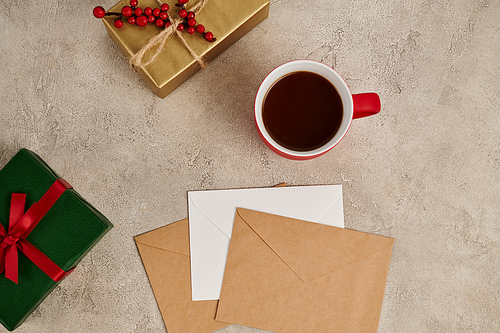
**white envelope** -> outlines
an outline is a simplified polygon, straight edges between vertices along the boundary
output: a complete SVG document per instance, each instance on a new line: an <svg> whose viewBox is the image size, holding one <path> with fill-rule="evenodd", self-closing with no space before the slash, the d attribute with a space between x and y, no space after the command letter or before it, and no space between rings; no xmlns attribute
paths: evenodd
<svg viewBox="0 0 500 333"><path fill-rule="evenodd" d="M247 189L204 191L188 191L191 270L192 301L215 300L219 299L236 209L238 207L339 227L344 227L342 192L342 185L325 185L317 186L282 187Z"/></svg>

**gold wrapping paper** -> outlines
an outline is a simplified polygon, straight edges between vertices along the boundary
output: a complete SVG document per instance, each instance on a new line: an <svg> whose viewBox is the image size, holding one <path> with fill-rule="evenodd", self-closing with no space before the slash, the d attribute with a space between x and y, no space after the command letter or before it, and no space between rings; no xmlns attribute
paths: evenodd
<svg viewBox="0 0 500 333"><path fill-rule="evenodd" d="M182 34L188 44L198 56L202 57L204 61L210 62L267 17L269 12L269 0L209 0L204 8L196 14L196 20L198 24L203 24L207 31L211 31L217 40L212 43L208 42L198 33L191 35L185 31ZM200 66L179 39L174 33L167 41L163 49L155 61L144 68L140 67L137 71L154 93L160 97L164 98L188 79L200 70ZM121 49L127 59L131 57L141 49L149 40L153 36L159 33L163 29L149 23L144 27L127 24L125 17L123 27L119 29L115 28L113 24L116 17L107 16L102 19L109 35ZM149 7L154 8L159 7L155 0L139 0L139 7L144 8ZM170 8L168 12L170 17L176 17L179 7L175 7L176 1L163 1L169 4ZM120 12L123 7L129 5L129 0L123 0L110 9L111 12ZM186 6L187 11L199 0L192 0ZM144 59L149 59L149 51Z"/></svg>

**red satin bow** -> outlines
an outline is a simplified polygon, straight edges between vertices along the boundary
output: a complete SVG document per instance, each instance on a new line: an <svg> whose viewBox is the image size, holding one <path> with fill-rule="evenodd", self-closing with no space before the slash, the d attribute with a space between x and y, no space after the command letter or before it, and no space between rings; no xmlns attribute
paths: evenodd
<svg viewBox="0 0 500 333"><path fill-rule="evenodd" d="M70 184L59 178L49 189L39 201L31 206L24 214L26 194L13 193L12 196L8 232L0 222L0 274L5 270L5 277L18 284L18 250L25 254L30 260L54 281L58 282L73 270L66 272L33 245L25 239L33 229L59 198L66 189L72 188Z"/></svg>

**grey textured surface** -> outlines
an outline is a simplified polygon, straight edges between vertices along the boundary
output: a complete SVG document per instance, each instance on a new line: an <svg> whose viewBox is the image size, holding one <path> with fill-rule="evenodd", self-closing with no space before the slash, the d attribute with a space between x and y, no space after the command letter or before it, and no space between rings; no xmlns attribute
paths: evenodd
<svg viewBox="0 0 500 333"><path fill-rule="evenodd" d="M500 2L495 0L337 1L271 1L270 17L164 100L155 97L137 74L130 70L118 47L109 39L101 22L90 15L93 6L111 7L115 1L0 1L0 93L0 168L22 147L33 149L116 225L114 229L84 259L77 270L56 289L17 331L21 333L68 332L166 332L132 236L187 217L187 190L273 186L284 181L291 185L343 184L346 227L396 238L378 332L500 332L500 115ZM332 66L343 76L354 93L373 91L380 93L383 109L379 115L354 121L348 134L334 150L312 161L293 162L273 154L260 140L253 123L253 102L255 91L266 73L285 61L302 58L315 59ZM263 331L232 325L220 333L255 333Z"/></svg>

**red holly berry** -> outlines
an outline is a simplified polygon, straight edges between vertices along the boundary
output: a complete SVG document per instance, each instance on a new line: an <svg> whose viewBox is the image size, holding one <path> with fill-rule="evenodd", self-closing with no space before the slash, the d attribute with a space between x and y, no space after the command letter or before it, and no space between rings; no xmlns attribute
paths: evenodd
<svg viewBox="0 0 500 333"><path fill-rule="evenodd" d="M138 6L138 0L130 0L130 6L126 6L122 8L121 13L107 13L103 7L99 6L93 9L93 15L97 18L102 18L108 15L114 15L118 18L114 21L114 25L117 29L123 27L123 17L127 18L128 23L132 25L136 24L142 27L146 26L148 22L153 23L159 27L164 27L166 28L172 25L172 24L168 18L169 5L164 3L158 8L146 7L144 10ZM183 6L190 0L178 0L177 6L181 7L178 13L179 17L186 19L185 21L177 26L177 30L181 32L185 30L190 34L197 32L203 35L204 39L209 42L215 42L216 40L212 32L205 32L205 28L202 24L196 25L195 14L193 11L187 11Z"/></svg>
<svg viewBox="0 0 500 333"><path fill-rule="evenodd" d="M136 18L136 24L142 27L146 26L148 22L148 20L146 16L140 16Z"/></svg>
<svg viewBox="0 0 500 333"><path fill-rule="evenodd" d="M165 23L162 19L157 19L155 22L156 26L161 27L163 27Z"/></svg>
<svg viewBox="0 0 500 333"><path fill-rule="evenodd" d="M117 28L121 28L123 26L123 22L119 19L116 19L114 22L114 26Z"/></svg>
<svg viewBox="0 0 500 333"><path fill-rule="evenodd" d="M201 25L196 26L196 31L199 33L203 33L205 31L205 27L204 26L200 24Z"/></svg>
<svg viewBox="0 0 500 333"><path fill-rule="evenodd" d="M208 41L211 42L214 38L213 34L212 32L208 32L204 34L204 38Z"/></svg>
<svg viewBox="0 0 500 333"><path fill-rule="evenodd" d="M127 6L126 6L122 8L121 13L124 17L130 17L133 13L133 11L131 7Z"/></svg>
<svg viewBox="0 0 500 333"><path fill-rule="evenodd" d="M106 13L105 9L101 6L98 6L93 9L93 15L97 18L102 18L104 17Z"/></svg>

